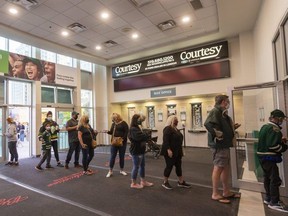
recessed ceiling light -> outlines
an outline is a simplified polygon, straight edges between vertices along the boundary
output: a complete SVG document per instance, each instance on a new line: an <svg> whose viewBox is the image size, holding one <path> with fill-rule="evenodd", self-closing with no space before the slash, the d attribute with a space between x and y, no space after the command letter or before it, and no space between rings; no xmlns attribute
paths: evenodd
<svg viewBox="0 0 288 216"><path fill-rule="evenodd" d="M137 39L139 36L137 33L133 33L132 36L133 39Z"/></svg>
<svg viewBox="0 0 288 216"><path fill-rule="evenodd" d="M185 23L189 22L190 21L190 17L186 16L182 18L182 22Z"/></svg>
<svg viewBox="0 0 288 216"><path fill-rule="evenodd" d="M10 8L9 11L11 14L17 14L18 12L18 10L14 8Z"/></svg>
<svg viewBox="0 0 288 216"><path fill-rule="evenodd" d="M68 36L70 34L66 31L62 31L61 34L63 36Z"/></svg>
<svg viewBox="0 0 288 216"><path fill-rule="evenodd" d="M97 50L101 50L102 48L102 47L98 45L94 48Z"/></svg>
<svg viewBox="0 0 288 216"><path fill-rule="evenodd" d="M109 18L109 14L107 12L103 12L102 14L101 12L101 18L105 19Z"/></svg>

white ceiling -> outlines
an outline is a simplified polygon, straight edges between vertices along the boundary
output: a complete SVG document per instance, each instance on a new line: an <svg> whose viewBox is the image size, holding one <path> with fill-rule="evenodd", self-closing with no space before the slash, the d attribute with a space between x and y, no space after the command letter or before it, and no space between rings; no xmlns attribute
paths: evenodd
<svg viewBox="0 0 288 216"><path fill-rule="evenodd" d="M29 10L18 6L19 12L16 16L11 15L8 11L10 7L15 5L4 0L0 0L0 25L7 26L63 46L77 50L104 60L109 64L113 64L154 55L165 52L198 44L227 38L235 36L242 32L248 31L252 29L256 21L262 0L200 0L204 8L194 10L189 0L155 0L151 3L138 8L128 0L37 0L39 4L36 7ZM87 30L79 33L69 31L69 36L65 38L61 35L61 31L71 24L77 22L87 27ZM177 27L166 31L162 31L157 28L158 24L168 20L175 20ZM118 45L113 47L108 48L104 47L99 51L95 50L96 45L100 45L109 40L115 41ZM100 13L104 10L110 13L110 19L105 21L101 20ZM191 16L192 21L188 24L181 24L181 18L185 15ZM131 35L134 31L139 34L138 40L131 40ZM80 44L88 47L84 49L76 47L75 44ZM132 29L128 33L123 31L124 27Z"/></svg>

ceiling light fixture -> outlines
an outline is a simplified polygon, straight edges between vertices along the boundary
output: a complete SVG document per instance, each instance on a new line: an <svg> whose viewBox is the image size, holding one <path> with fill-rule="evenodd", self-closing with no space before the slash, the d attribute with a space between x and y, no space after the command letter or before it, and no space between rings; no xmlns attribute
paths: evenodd
<svg viewBox="0 0 288 216"><path fill-rule="evenodd" d="M17 4L23 7L28 10L29 10L34 7L36 7L39 3L35 0L5 0L8 2L15 4Z"/></svg>
<svg viewBox="0 0 288 216"><path fill-rule="evenodd" d="M190 17L186 16L182 18L182 22L185 23L189 22L190 21Z"/></svg>
<svg viewBox="0 0 288 216"><path fill-rule="evenodd" d="M14 15L18 13L18 10L14 8L10 8L9 11L10 13Z"/></svg>
<svg viewBox="0 0 288 216"><path fill-rule="evenodd" d="M66 31L62 31L61 34L63 36L68 36L70 34Z"/></svg>
<svg viewBox="0 0 288 216"><path fill-rule="evenodd" d="M101 14L101 18L105 19L109 18L109 13L105 12L104 12L102 13Z"/></svg>
<svg viewBox="0 0 288 216"><path fill-rule="evenodd" d="M97 50L101 50L102 48L102 47L98 45L94 48Z"/></svg>
<svg viewBox="0 0 288 216"><path fill-rule="evenodd" d="M155 0L128 0L135 5L137 7L141 7L148 4L153 2Z"/></svg>
<svg viewBox="0 0 288 216"><path fill-rule="evenodd" d="M137 39L139 36L137 33L133 33L132 36L133 39Z"/></svg>
<svg viewBox="0 0 288 216"><path fill-rule="evenodd" d="M176 27L176 22L172 20L168 20L168 21L163 22L157 25L157 26L160 30L165 31L173 28Z"/></svg>

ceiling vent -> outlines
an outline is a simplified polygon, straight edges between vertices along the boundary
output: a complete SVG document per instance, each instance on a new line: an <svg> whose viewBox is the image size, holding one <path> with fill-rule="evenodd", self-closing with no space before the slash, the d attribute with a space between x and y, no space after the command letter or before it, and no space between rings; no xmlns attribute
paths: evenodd
<svg viewBox="0 0 288 216"><path fill-rule="evenodd" d="M128 0L135 5L135 6L139 8L150 3L154 1L155 0Z"/></svg>
<svg viewBox="0 0 288 216"><path fill-rule="evenodd" d="M192 6L194 10L202 9L203 7L203 6L200 0L191 0L190 3Z"/></svg>
<svg viewBox="0 0 288 216"><path fill-rule="evenodd" d="M29 9L36 7L38 4L39 3L35 0L5 0L8 2L15 4L17 4L27 9L27 10L31 10Z"/></svg>
<svg viewBox="0 0 288 216"><path fill-rule="evenodd" d="M169 20L164 22L163 22L157 25L157 26L160 30L165 31L173 28L177 26L176 25L175 21L171 20Z"/></svg>
<svg viewBox="0 0 288 216"><path fill-rule="evenodd" d="M103 45L108 48L113 47L119 45L114 41L110 40L105 42L104 43Z"/></svg>
<svg viewBox="0 0 288 216"><path fill-rule="evenodd" d="M77 47L83 49L88 48L86 46L82 45L77 43L77 44L74 45Z"/></svg>
<svg viewBox="0 0 288 216"><path fill-rule="evenodd" d="M88 29L83 25L79 23L74 23L66 27L68 28L68 29L74 32L79 33L84 31Z"/></svg>

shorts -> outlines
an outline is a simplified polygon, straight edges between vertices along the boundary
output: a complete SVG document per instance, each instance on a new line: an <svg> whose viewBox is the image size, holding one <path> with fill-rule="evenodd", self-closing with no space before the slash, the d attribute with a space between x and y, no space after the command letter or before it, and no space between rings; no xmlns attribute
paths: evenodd
<svg viewBox="0 0 288 216"><path fill-rule="evenodd" d="M230 149L228 148L224 148L226 149L212 149L213 158L213 162L214 166L223 167L224 167L230 164Z"/></svg>

